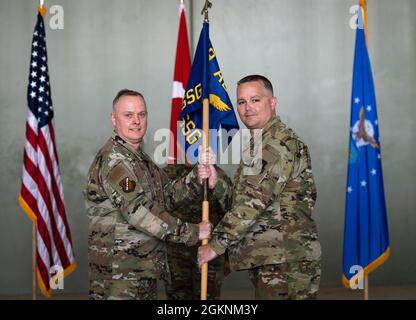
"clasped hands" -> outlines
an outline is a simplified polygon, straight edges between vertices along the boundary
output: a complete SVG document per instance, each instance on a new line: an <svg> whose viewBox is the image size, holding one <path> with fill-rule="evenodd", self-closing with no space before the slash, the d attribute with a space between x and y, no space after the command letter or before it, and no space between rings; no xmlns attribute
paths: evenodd
<svg viewBox="0 0 416 320"><path fill-rule="evenodd" d="M198 167L198 181L202 184L205 179L208 179L208 185L210 189L214 189L218 180L218 176L216 170L214 166L216 158L214 153L211 148L207 150L200 146L199 147L199 154L198 158L199 162ZM198 263L199 267L208 262L214 259L218 256L211 248L208 244L199 247L198 252ZM199 225L200 230L199 237L200 240L209 239L211 238L212 226L211 222L201 222Z"/></svg>

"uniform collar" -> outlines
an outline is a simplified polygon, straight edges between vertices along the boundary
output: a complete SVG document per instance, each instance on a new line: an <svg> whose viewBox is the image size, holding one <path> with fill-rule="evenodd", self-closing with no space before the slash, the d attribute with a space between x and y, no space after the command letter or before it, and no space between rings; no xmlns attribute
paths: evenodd
<svg viewBox="0 0 416 320"><path fill-rule="evenodd" d="M280 117L276 115L277 116L273 116L266 124L263 128L254 130L254 136L256 136L260 133L263 139L274 127L281 127L283 124L280 119Z"/></svg>
<svg viewBox="0 0 416 320"><path fill-rule="evenodd" d="M112 135L112 139L117 143L128 149L128 150L134 154L141 156L143 153L140 148L137 150L135 149L128 143L123 139L114 131L113 131Z"/></svg>
<svg viewBox="0 0 416 320"><path fill-rule="evenodd" d="M262 131L263 137L264 135L264 134L268 132L274 127L280 126L282 123L279 116L275 115L277 116L272 117L266 124Z"/></svg>

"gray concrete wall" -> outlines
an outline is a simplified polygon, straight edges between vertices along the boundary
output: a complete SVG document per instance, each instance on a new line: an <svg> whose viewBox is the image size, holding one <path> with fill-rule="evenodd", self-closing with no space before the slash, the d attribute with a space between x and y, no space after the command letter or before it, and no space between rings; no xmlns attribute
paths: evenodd
<svg viewBox="0 0 416 320"><path fill-rule="evenodd" d="M210 13L211 22L210 33L231 98L235 102L235 84L242 76L252 73L266 74L273 82L279 99L278 114L302 135L310 147L319 194L315 214L323 247L323 286L340 286L345 190L352 70L355 33L349 26L351 1L341 0L214 0L214 6ZM119 89L126 87L140 90L145 94L149 108L150 122L145 149L152 154L156 146L152 136L158 128L169 126L171 88L178 22L178 0L125 0L113 1L95 0L81 1L56 0L46 1L47 5L62 5L65 13L64 30L46 30L52 93L55 110L56 136L60 158L67 213L79 268L65 281L65 293L87 292L87 221L81 192L87 170L97 150L111 134L109 117L112 98ZM414 146L416 112L414 108L416 79L416 2L412 0L369 0L369 46L377 97L392 255L389 261L371 275L371 284L395 285L415 283L416 261L413 246L416 241L414 208L416 204L414 180L416 154ZM26 92L32 34L36 19L35 0L0 0L0 262L0 294L28 293L31 289L31 224L16 202L20 187L26 111ZM193 45L198 41L202 19L199 14L203 1L197 0L187 14ZM226 288L250 287L245 272L230 275L225 284ZM227 167L228 172L233 174L233 168Z"/></svg>

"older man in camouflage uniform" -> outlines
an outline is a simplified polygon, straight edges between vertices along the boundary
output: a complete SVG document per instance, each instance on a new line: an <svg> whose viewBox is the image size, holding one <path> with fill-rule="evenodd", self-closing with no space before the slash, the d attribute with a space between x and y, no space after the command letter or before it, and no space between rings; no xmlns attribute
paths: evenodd
<svg viewBox="0 0 416 320"><path fill-rule="evenodd" d="M199 247L199 264L202 264L222 254L228 248L232 270L248 270L250 278L255 288L255 299L313 299L317 297L321 271L320 261L321 251L316 225L311 215L317 196L316 189L311 169L311 161L308 148L295 132L284 124L276 114L277 98L273 96L273 88L269 80L262 76L255 75L246 77L239 81L237 88L238 112L243 123L250 129L252 136L250 147L243 155L243 159L236 173L234 184L233 204L232 208L214 229L213 236L208 245ZM204 164L199 166L200 179L208 177L214 171L212 166Z"/></svg>
<svg viewBox="0 0 416 320"><path fill-rule="evenodd" d="M198 267L197 256L198 245L189 247L179 243L172 243L167 243L167 258L169 267L171 274L171 281L166 281L165 286L167 299L174 300L200 300L200 293L201 275ZM210 208L210 222L216 225L231 207L232 183L230 179L221 168L217 168L218 176L218 181L214 190L209 190L208 196ZM221 255L215 259L209 264L208 273L207 300L215 300L220 298L222 281L224 277L225 260L225 256ZM201 221L202 213L201 204L203 200L203 192L199 196L193 199L192 203L184 203L184 205L178 207L170 214L184 221L191 223L197 223ZM172 164L164 168L164 172L171 178L179 177L187 174L192 170L192 166L187 164Z"/></svg>
<svg viewBox="0 0 416 320"><path fill-rule="evenodd" d="M208 222L197 225L184 222L168 214L167 210L174 210L175 206L199 195L201 188L196 179L196 169L180 180L170 181L145 153L139 148L147 128L147 111L144 98L140 93L128 90L121 90L113 101L112 122L115 130L112 136L97 154L89 171L85 195L89 219L89 253L90 299L157 299L156 279L167 277L165 241L170 241L194 245L200 240L209 236L211 227ZM210 181L211 188L216 179Z"/></svg>

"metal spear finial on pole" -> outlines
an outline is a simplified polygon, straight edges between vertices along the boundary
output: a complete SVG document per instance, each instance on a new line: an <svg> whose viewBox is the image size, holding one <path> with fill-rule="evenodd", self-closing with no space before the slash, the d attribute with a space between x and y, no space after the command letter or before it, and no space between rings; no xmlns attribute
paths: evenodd
<svg viewBox="0 0 416 320"><path fill-rule="evenodd" d="M212 3L208 0L206 0L205 3L205 4L201 12L201 15L204 15L204 20L207 22L209 22L209 18L208 14L209 10L212 6Z"/></svg>

